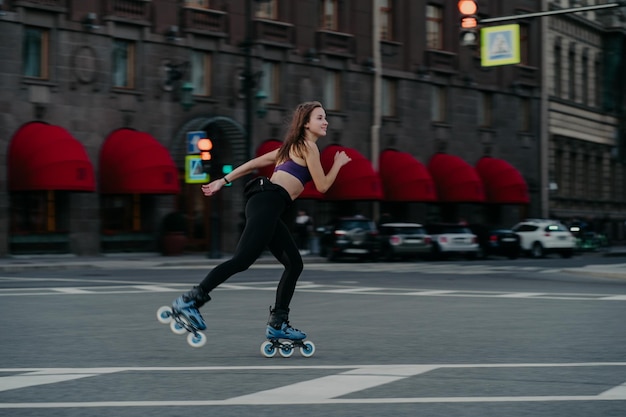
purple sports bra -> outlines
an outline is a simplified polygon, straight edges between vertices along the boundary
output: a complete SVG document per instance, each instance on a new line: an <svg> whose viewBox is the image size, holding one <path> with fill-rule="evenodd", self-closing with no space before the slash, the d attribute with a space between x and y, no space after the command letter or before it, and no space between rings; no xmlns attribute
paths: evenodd
<svg viewBox="0 0 626 417"><path fill-rule="evenodd" d="M300 165L293 161L294 160L289 159L274 168L274 172L279 171L283 171L288 173L292 175L298 179L303 185L312 180L312 177L308 169L308 167Z"/></svg>

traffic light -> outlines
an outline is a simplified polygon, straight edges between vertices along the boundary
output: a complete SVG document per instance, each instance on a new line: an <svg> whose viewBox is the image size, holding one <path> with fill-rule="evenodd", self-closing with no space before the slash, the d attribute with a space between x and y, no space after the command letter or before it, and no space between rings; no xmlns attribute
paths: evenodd
<svg viewBox="0 0 626 417"><path fill-rule="evenodd" d="M477 14L478 8L477 1L473 0L460 0L458 3L458 8L460 15L460 39L461 45L468 46L473 46L477 44L478 36L478 19Z"/></svg>
<svg viewBox="0 0 626 417"><path fill-rule="evenodd" d="M201 158L202 168L205 173L210 173L211 165L211 158L212 160L211 150L213 149L213 145L211 140L207 138L198 139L197 146L200 151Z"/></svg>

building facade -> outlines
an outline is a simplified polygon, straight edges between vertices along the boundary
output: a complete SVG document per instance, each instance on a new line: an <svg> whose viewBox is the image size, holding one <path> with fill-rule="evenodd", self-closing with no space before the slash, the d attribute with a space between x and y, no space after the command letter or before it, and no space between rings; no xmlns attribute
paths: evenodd
<svg viewBox="0 0 626 417"><path fill-rule="evenodd" d="M213 141L212 177L220 176L249 157L279 144L292 109L301 101L318 100L324 104L330 125L328 136L319 142L320 150L343 146L357 160L325 197L309 189L293 208L305 208L319 225L338 215L361 213L376 219L382 212L405 221L460 220L509 227L522 218L542 216L543 206L560 216L560 204L571 204L543 191L547 173L542 167L542 27L537 19L520 20L521 64L483 68L479 48L459 45L459 15L454 0L229 0L83 0L11 0L3 2L0 29L5 41L0 44L0 153L6 164L0 165L0 255L64 252L84 255L115 251L161 249L165 232L179 232L186 236L186 251L232 251L241 228L243 180L209 200L200 193L196 142L201 131ZM555 93L550 96L550 118L564 114L559 105L579 111L601 129L603 139L584 143L594 149L593 164L601 157L605 177L615 164L615 186L623 188L611 216L625 218L623 162L611 158L613 145L604 142L620 124L618 115L589 99L583 109ZM479 1L480 18L521 14L541 10L540 0ZM587 62L595 62L595 46L611 28L591 25ZM550 121L550 144L579 143L579 136L556 130ZM550 175L556 175L557 150L550 145ZM599 74L588 72L589 81Z"/></svg>
<svg viewBox="0 0 626 417"><path fill-rule="evenodd" d="M612 8L556 15L549 18L546 39L548 108L548 171L549 215L567 223L578 224L622 242L625 238L626 190L625 153L626 123L625 43L626 23L623 9ZM609 3L598 1L579 2L566 0L549 2L550 10L556 10L574 7L599 5Z"/></svg>

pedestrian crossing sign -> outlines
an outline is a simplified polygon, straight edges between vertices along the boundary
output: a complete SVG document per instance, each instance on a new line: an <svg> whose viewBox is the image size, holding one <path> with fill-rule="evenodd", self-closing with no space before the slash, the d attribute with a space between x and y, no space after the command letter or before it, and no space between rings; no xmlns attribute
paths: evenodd
<svg viewBox="0 0 626 417"><path fill-rule="evenodd" d="M210 178L207 173L205 173L202 167L202 161L200 155L187 155L185 159L185 183L204 183L208 182Z"/></svg>
<svg viewBox="0 0 626 417"><path fill-rule="evenodd" d="M502 65L517 64L521 62L520 47L520 32L518 23L517 24L504 25L491 27L485 27L481 29L481 65L485 67Z"/></svg>

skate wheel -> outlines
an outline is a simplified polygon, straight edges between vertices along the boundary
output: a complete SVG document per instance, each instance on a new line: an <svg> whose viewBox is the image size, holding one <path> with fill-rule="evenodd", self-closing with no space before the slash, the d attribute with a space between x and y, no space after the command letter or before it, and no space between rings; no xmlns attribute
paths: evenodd
<svg viewBox="0 0 626 417"><path fill-rule="evenodd" d="M302 356L307 358L312 356L315 352L315 346L313 342L309 341L307 341L303 342L304 346L299 348Z"/></svg>
<svg viewBox="0 0 626 417"><path fill-rule="evenodd" d="M161 306L157 311L157 319L160 323L165 324L169 324L172 320L172 311L171 307L167 306Z"/></svg>
<svg viewBox="0 0 626 417"><path fill-rule="evenodd" d="M277 350L274 346L272 342L268 341L266 341L262 343L260 350L263 356L270 358L276 355Z"/></svg>
<svg viewBox="0 0 626 417"><path fill-rule="evenodd" d="M188 331L181 325L181 324L174 320L173 319L170 323L170 328L172 332L178 335L181 335Z"/></svg>
<svg viewBox="0 0 626 417"><path fill-rule="evenodd" d="M205 345L207 341L207 337L202 333L200 332L195 333L197 334L191 333L187 336L187 341L190 346L195 348L199 348Z"/></svg>
<svg viewBox="0 0 626 417"><path fill-rule="evenodd" d="M282 357L287 358L292 356L294 352L293 344L290 342L285 342L287 343L282 343L282 345L280 349L279 348L279 353Z"/></svg>

